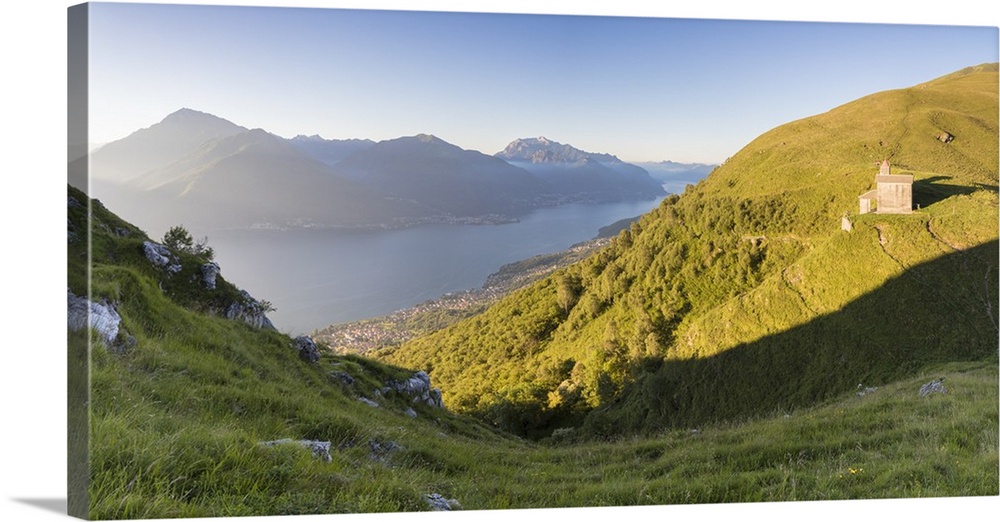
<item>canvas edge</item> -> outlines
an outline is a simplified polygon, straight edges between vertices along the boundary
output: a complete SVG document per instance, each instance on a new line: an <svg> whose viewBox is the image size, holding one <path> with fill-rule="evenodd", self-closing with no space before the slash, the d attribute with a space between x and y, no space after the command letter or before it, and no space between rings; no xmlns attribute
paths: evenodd
<svg viewBox="0 0 1000 522"><path fill-rule="evenodd" d="M67 327L67 515L89 520L89 418L90 390L89 381L90 359L90 338L87 327L83 329L84 336ZM88 104L89 4L80 4L67 7L67 183L89 194L88 127ZM66 274L70 277L85 277L87 282L87 299L90 300L90 279L89 274ZM88 199L86 206L89 229L90 204ZM90 262L89 258L84 265L89 273ZM86 234L88 245L88 259L90 235L88 230ZM74 270L73 264L67 263L67 270Z"/></svg>

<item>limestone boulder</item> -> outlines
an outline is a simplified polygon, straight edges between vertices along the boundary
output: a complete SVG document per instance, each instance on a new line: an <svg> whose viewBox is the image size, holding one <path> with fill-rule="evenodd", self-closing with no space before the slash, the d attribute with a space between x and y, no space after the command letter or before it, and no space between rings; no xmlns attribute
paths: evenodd
<svg viewBox="0 0 1000 522"><path fill-rule="evenodd" d="M947 388L943 384L944 378L936 379L921 386L918 393L920 397L925 397L937 393L943 394L947 393Z"/></svg>
<svg viewBox="0 0 1000 522"><path fill-rule="evenodd" d="M168 273L176 273L181 270L181 266L174 255L166 246L149 241L143 241L143 247L144 253L147 259L155 266L164 268Z"/></svg>
<svg viewBox="0 0 1000 522"><path fill-rule="evenodd" d="M413 401L426 404L433 407L443 408L441 390L431 387L431 380L428 374L423 371L419 371L410 378L401 382L395 382L390 384L391 388L398 393L411 397Z"/></svg>
<svg viewBox="0 0 1000 522"><path fill-rule="evenodd" d="M273 323L266 317L267 307L265 304L255 299L246 290L241 290L239 299L230 303L223 312L223 316L231 320L241 320L253 327L260 329L275 329Z"/></svg>
<svg viewBox="0 0 1000 522"><path fill-rule="evenodd" d="M68 329L77 331L89 328L95 331L99 337L108 346L114 344L118 336L121 318L112 304L105 301L99 303L93 302L85 297L77 296L68 289Z"/></svg>
<svg viewBox="0 0 1000 522"><path fill-rule="evenodd" d="M443 495L436 493L432 493L424 496L424 498L431 510L436 511L448 511L461 509L461 506L457 500L453 499L446 499Z"/></svg>
<svg viewBox="0 0 1000 522"><path fill-rule="evenodd" d="M300 358L310 363L314 363L318 362L320 355L318 347L311 337L303 335L295 338L294 343Z"/></svg>
<svg viewBox="0 0 1000 522"><path fill-rule="evenodd" d="M288 438L263 442L260 445L267 447L286 444L298 444L311 450L314 457L322 460L325 462L332 462L332 456L330 453L331 441L310 440L306 439L300 440L295 440Z"/></svg>
<svg viewBox="0 0 1000 522"><path fill-rule="evenodd" d="M217 277L221 270L220 266L214 262L209 262L201 265L202 280L206 289L211 290L215 290Z"/></svg>

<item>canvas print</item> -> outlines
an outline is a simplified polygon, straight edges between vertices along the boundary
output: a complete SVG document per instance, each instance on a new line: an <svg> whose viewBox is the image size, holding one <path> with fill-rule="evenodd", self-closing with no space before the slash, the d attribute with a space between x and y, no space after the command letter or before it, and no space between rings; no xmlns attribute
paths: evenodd
<svg viewBox="0 0 1000 522"><path fill-rule="evenodd" d="M984 496L998 496L998 31L995 27L95 2L69 8L69 149L67 219L70 515L89 519L137 519Z"/></svg>

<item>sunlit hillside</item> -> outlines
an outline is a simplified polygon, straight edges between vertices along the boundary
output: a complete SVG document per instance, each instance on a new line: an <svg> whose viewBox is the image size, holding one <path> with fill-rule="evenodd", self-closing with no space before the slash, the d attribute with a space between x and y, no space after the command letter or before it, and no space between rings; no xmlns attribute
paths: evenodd
<svg viewBox="0 0 1000 522"><path fill-rule="evenodd" d="M386 361L427 370L445 390L445 404L523 435L544 436L561 427L583 427L586 435L609 435L687 425L694 421L730 419L801 407L849 390L860 382L879 384L905 377L934 361L996 359L997 334L998 182L997 65L973 67L911 88L874 94L816 116L789 123L758 137L681 197L670 197L602 252L503 301L481 316L383 354ZM858 196L872 188L882 160L890 161L893 174L913 174L913 212L905 215L859 214Z"/></svg>

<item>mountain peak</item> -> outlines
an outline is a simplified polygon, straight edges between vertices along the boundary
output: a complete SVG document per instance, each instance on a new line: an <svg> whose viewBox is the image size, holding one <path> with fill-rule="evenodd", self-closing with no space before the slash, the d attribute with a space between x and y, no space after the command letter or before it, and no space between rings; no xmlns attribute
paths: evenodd
<svg viewBox="0 0 1000 522"><path fill-rule="evenodd" d="M314 141L318 142L327 141L321 135L317 134L309 135L299 134L290 139L293 141Z"/></svg>
<svg viewBox="0 0 1000 522"><path fill-rule="evenodd" d="M435 136L431 134L420 133L413 137L421 142L425 143L429 143L437 141L441 141Z"/></svg>
<svg viewBox="0 0 1000 522"><path fill-rule="evenodd" d="M208 113L188 108L181 108L167 115L163 120L164 121L203 119L223 120L223 119Z"/></svg>
<svg viewBox="0 0 1000 522"><path fill-rule="evenodd" d="M571 146L550 140L543 136L536 138L523 138L514 140L502 151L495 155L500 158L508 161L538 163L576 163L586 161L590 154Z"/></svg>
<svg viewBox="0 0 1000 522"><path fill-rule="evenodd" d="M210 141L234 135L248 130L217 116L187 108L182 108L164 117L160 122L134 132L124 138L107 144L92 156L94 163L92 172L95 177L120 182L126 182L183 157Z"/></svg>

